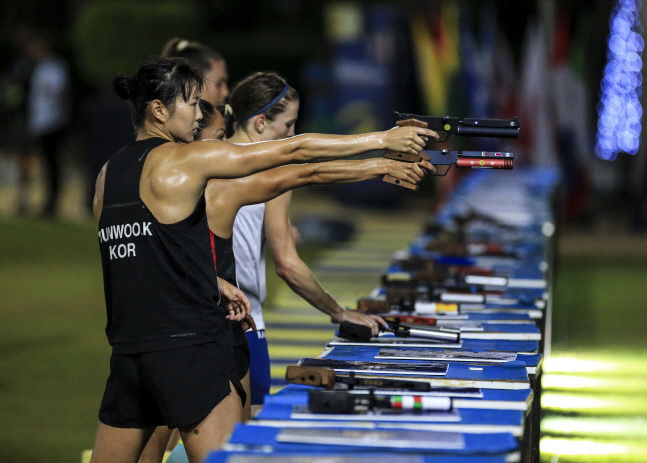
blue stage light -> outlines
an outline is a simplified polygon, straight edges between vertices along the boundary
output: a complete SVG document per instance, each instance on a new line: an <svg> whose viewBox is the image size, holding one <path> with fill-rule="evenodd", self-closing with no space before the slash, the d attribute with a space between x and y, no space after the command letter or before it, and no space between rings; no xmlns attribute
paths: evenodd
<svg viewBox="0 0 647 463"><path fill-rule="evenodd" d="M598 114L596 145L596 153L601 159L612 160L621 152L636 154L638 150L641 130L642 107L640 101L642 93L642 54L644 47L644 40L641 35L642 31L639 14L641 6L640 0L619 0L613 10L610 20L610 32L607 41L607 63L604 69L601 85L600 100L597 108Z"/></svg>

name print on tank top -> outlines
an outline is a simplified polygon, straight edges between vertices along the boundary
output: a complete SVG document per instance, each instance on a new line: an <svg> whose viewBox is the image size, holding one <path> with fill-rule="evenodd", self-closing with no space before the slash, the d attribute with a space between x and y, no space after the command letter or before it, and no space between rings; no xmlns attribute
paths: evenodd
<svg viewBox="0 0 647 463"><path fill-rule="evenodd" d="M119 240L142 236L153 236L150 228L151 222L136 222L124 224L114 225L100 229L98 233L100 243L106 243L112 240ZM136 242L129 241L115 244L108 246L110 260L131 257L136 257Z"/></svg>

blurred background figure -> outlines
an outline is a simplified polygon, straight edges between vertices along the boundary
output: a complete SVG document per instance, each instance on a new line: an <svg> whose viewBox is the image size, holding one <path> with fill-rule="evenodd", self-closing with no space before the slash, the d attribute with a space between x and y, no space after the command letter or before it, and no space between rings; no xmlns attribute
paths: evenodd
<svg viewBox="0 0 647 463"><path fill-rule="evenodd" d="M225 104L229 95L227 66L224 57L218 52L203 44L176 37L167 42L162 52L162 56L169 57L179 57L187 59L193 66L201 72L206 82L206 86L203 90L201 98L215 106Z"/></svg>
<svg viewBox="0 0 647 463"><path fill-rule="evenodd" d="M36 153L42 159L47 181L44 210L40 213L44 216L51 217L55 215L60 191L60 155L71 121L70 79L67 62L53 51L47 39L41 32L25 27L16 32L15 43L29 68L29 77L26 92L26 126L27 148L20 151L18 156L19 174L17 201L17 208L19 215L28 212L30 183L34 165L31 155Z"/></svg>

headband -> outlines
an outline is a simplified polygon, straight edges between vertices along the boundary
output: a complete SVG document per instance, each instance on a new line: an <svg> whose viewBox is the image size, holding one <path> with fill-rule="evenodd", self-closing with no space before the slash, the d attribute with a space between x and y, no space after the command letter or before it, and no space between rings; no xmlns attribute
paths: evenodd
<svg viewBox="0 0 647 463"><path fill-rule="evenodd" d="M266 105L254 113L244 118L239 119L238 122L242 122L247 120L251 118L264 112L270 108L280 100L290 88L290 86L286 84L285 88L271 101Z"/></svg>

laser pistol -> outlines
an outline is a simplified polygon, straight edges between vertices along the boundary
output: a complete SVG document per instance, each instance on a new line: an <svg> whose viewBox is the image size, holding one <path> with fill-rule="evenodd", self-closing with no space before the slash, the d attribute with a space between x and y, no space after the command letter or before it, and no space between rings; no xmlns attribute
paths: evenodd
<svg viewBox="0 0 647 463"><path fill-rule="evenodd" d="M384 331L392 332L397 337L406 338L410 337L442 342L457 343L460 341L460 331L446 328L438 328L430 326L415 326L398 323L390 323L388 329L380 328ZM340 324L338 332L339 337L352 341L361 342L368 342L372 337L371 329L365 325L361 325L346 321Z"/></svg>
<svg viewBox="0 0 647 463"><path fill-rule="evenodd" d="M294 365L287 365L285 377L287 382L312 386L319 386L328 389L344 390L359 389L394 389L421 392L427 392L432 390L431 386L429 382L410 379L390 378L382 376L360 376L351 371L347 374L340 374L329 368Z"/></svg>
<svg viewBox="0 0 647 463"><path fill-rule="evenodd" d="M316 413L339 414L360 414L377 410L391 410L417 412L441 411L446 412L452 410L452 399L448 397L437 397L405 394L401 395L376 395L373 390L359 393L353 392L312 389L309 393L309 407L311 412Z"/></svg>
<svg viewBox="0 0 647 463"><path fill-rule="evenodd" d="M443 149L439 150L430 149L432 142L444 142L452 134L459 136L480 137L518 138L520 126L518 117L506 119L443 117L424 116L395 112L398 119L396 126L412 126L428 128L445 135L437 140L428 140L426 149L418 154L408 154L387 150L383 157L409 162L430 161L436 168L435 176L444 176L453 165L459 168L476 168L513 169L514 153L506 151L460 151ZM414 190L418 190L417 185L402 181L390 175L384 175L383 181Z"/></svg>

